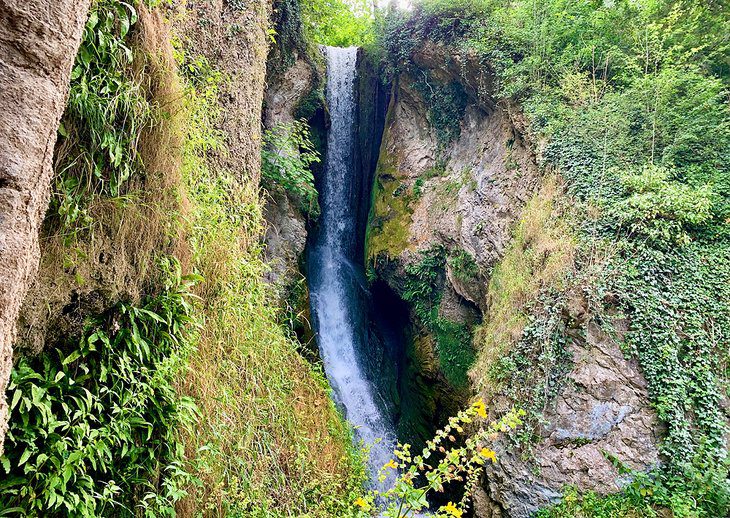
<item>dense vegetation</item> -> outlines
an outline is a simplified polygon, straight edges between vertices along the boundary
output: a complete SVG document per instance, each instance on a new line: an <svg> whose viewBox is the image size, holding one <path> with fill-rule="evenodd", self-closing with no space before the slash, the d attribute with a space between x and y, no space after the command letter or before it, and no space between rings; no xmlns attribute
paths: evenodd
<svg viewBox="0 0 730 518"><path fill-rule="evenodd" d="M190 35L169 35L156 2L94 1L72 76L69 103L61 127L56 153L53 199L45 221L40 283L75 297L92 287L107 306L103 311L83 313L81 330L45 346L40 356L20 359L14 367L8 400L12 403L11 425L1 462L0 504L3 513L37 516L122 516L290 514L343 515L360 489L364 469L348 428L328 396L328 387L321 373L298 354L297 345L281 325L272 290L263 278L268 267L262 259L263 203L258 171L228 171L222 164L228 136L220 127L222 94L232 79L198 52ZM299 195L304 208L317 211L308 164L318 158L313 150L299 159L265 154L264 176ZM294 132L297 145L307 145L307 134ZM259 142L251 138L252 155L259 155ZM125 274L120 282L109 270Z"/></svg>
<svg viewBox="0 0 730 518"><path fill-rule="evenodd" d="M194 404L175 390L174 382L187 362L195 330L190 279L183 279L178 264L167 263L164 269L166 278L164 291L138 308L121 303L106 314L90 319L82 337L33 359L23 358L14 369L8 390L12 397L11 427L2 461L6 473L0 494L0 503L5 513L14 512L28 516L62 513L76 516L133 515L136 506L147 515L174 515L175 503L183 496L190 477L183 467L183 448L177 429L191 426L195 416Z"/></svg>
<svg viewBox="0 0 730 518"><path fill-rule="evenodd" d="M376 11L373 3L369 0L314 0L301 3L302 8L305 34L309 40L319 44L342 47L370 45L374 42L375 34L373 26L373 21Z"/></svg>
<svg viewBox="0 0 730 518"><path fill-rule="evenodd" d="M497 78L492 97L520 102L534 140L544 142L543 165L557 169L566 180L568 193L580 202L575 210L580 229L578 258L604 256L599 275L581 275L597 265L578 260L578 279L590 278L593 292L608 293L631 323L625 344L626 353L637 358L647 379L651 401L668 430L660 448L666 463L660 470L636 482L650 488L640 493L653 503L669 507L678 515L724 516L730 503L724 438L728 423L720 405L727 394L728 341L730 337L728 212L730 135L727 95L730 73L727 10L722 2L597 2L570 0L495 2L487 0L429 0L418 4L413 13L393 13L386 19L381 43L387 50L387 69L393 74L414 70L412 55L427 39L450 47L452 52L475 57ZM524 357L539 322L532 323L521 339L517 358ZM498 383L520 382L513 375L523 369L497 369Z"/></svg>
<svg viewBox="0 0 730 518"><path fill-rule="evenodd" d="M451 321L439 315L439 304L443 295L443 273L447 259L446 250L442 247L436 247L422 253L422 257L418 263L406 267L403 299L410 303L420 325L435 338L441 372L452 386L464 390L468 384L467 371L474 359L474 352L471 345L472 335L470 327L466 324ZM449 262L455 262L460 265L469 261L460 254L448 258Z"/></svg>
<svg viewBox="0 0 730 518"><path fill-rule="evenodd" d="M617 303L632 324L626 339L626 353L637 357L648 381L651 400L667 431L661 446L666 465L651 477L650 501L672 508L677 515L721 516L728 510L727 455L724 444L727 422L719 403L727 396L728 341L730 337L728 211L730 139L730 120L727 107L728 64L727 15L721 2L595 2L564 0L507 3L485 0L436 0L420 3L413 14L390 16L382 42L388 49L388 66L393 74L412 67L411 54L426 38L448 45L457 53L476 55L483 65L493 70L498 80L494 97L519 101L535 140L545 141L542 162L559 170L567 181L568 192L582 202L578 210L582 229L580 248L584 250L612 247L600 279L593 283L616 295ZM521 343L530 342L528 328Z"/></svg>

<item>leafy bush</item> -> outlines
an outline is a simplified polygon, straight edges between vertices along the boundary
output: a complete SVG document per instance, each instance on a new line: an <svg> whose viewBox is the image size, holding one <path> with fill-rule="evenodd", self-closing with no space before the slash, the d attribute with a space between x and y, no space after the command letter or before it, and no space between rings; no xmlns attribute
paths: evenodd
<svg viewBox="0 0 730 518"><path fill-rule="evenodd" d="M190 288L194 279L181 276L179 265L172 262L164 291L139 307L123 304L90 320L82 337L60 349L43 353L37 358L23 358L13 370L8 388L11 415L4 456L0 458L6 476L0 485L0 505L6 513L12 511L31 516L57 514L80 516L121 515L174 516L174 504L185 494L182 488L191 478L183 469L183 449L177 437L177 427L191 425L195 410L191 401L178 395L173 383L183 368L193 345L196 324L192 317Z"/></svg>
<svg viewBox="0 0 730 518"><path fill-rule="evenodd" d="M646 166L640 173L624 175L621 180L627 196L614 204L610 210L621 226L628 228L632 233L643 236L660 245L664 243L677 244L690 242L689 228L698 227L711 220L712 190L707 185L696 188L676 181L671 181L671 173L668 169L655 166Z"/></svg>
<svg viewBox="0 0 730 518"><path fill-rule="evenodd" d="M264 180L270 187L279 186L289 193L305 212L315 219L319 214L318 194L314 185L314 178L311 168L312 164L320 162L320 156L311 140L309 126L304 119L288 124L281 124L264 132L262 151L262 171Z"/></svg>
<svg viewBox="0 0 730 518"><path fill-rule="evenodd" d="M479 268L474 258L469 253L464 250L461 250L449 256L447 261L455 277L459 280L465 282L475 281L479 274Z"/></svg>
<svg viewBox="0 0 730 518"><path fill-rule="evenodd" d="M539 518L615 518L654 517L658 515L655 509L647 503L643 497L636 499L624 494L602 496L590 491L581 495L576 488L570 487L565 490L561 503L538 511L534 517Z"/></svg>

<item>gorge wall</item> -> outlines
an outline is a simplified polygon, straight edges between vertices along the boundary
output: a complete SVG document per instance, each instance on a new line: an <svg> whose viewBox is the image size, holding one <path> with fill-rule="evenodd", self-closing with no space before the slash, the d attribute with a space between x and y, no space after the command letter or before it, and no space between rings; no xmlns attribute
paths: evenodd
<svg viewBox="0 0 730 518"><path fill-rule="evenodd" d="M566 485L603 494L618 491L626 481L617 467L619 463L642 471L657 466L660 430L648 400L646 385L635 361L626 360L618 345L624 322L608 334L595 319L587 285L565 280L572 274L575 245L567 224L569 201L554 173L538 168L537 143L530 140L517 105L492 101L492 71L473 56L428 41L413 52L409 67L395 78L376 175L367 244L367 258L373 273L408 305L413 333L408 360L412 369L410 382L422 387L419 398L437 424L473 394L481 395L497 416L515 406L529 406L534 394L494 378L493 372L503 368L513 346L521 350L524 374L519 384L539 386L546 396L540 400L539 420L529 441L507 439L498 451L500 461L489 469L475 503L475 515L528 517L543 506L559 501ZM546 292L568 293L568 301L552 319L552 332L537 341L542 345L526 346L522 334L529 322L539 320L550 311ZM560 341L560 357L543 354Z"/></svg>
<svg viewBox="0 0 730 518"><path fill-rule="evenodd" d="M299 353L298 345L282 324L279 294L262 280L270 271L262 256L264 202L260 191L263 100L269 47L270 2L238 2L128 3L111 0L93 4L83 37L71 81L71 96L60 128L51 187L51 204L40 232L40 271L32 282L19 319L11 388L10 439L6 442L2 468L12 484L0 492L0 508L20 508L28 513L53 514L66 504L99 516L108 504L145 507L151 514L246 513L268 509L296 514L304 507L316 515L340 514L358 477L348 429L329 398L326 384ZM123 396L135 400L135 416L116 412L105 369L118 387L128 378L115 370L129 364L113 355L125 355L131 332L151 355L131 354L140 364ZM95 411L74 413L73 424L46 441L47 416L68 420L70 392L83 391ZM69 464L63 445L78 429L93 429L97 446L79 445ZM85 480L84 484L69 483L61 499L46 483L60 465L73 480ZM160 315L156 304L173 290L181 313ZM99 498L111 476L123 486L106 499ZM124 315L158 315L137 329ZM108 336L109 342L87 348L89 336ZM156 389L142 393L133 391L145 385L154 372ZM108 80L127 96L122 104L113 88L101 89ZM33 404L19 396L34 390ZM25 479L31 467L43 476ZM103 460L93 456L102 450L110 452ZM63 371L59 376L48 374L50 368ZM303 484L315 489L302 495ZM68 12L65 22L78 21Z"/></svg>

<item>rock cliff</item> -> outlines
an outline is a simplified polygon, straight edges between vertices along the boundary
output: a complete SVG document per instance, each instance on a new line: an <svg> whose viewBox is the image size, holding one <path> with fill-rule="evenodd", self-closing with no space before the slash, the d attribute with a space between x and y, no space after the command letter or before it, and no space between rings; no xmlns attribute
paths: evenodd
<svg viewBox="0 0 730 518"><path fill-rule="evenodd" d="M536 146L526 134L518 106L508 102L495 103L491 98L490 68L466 53L454 53L437 44L428 43L414 53L409 67L395 78L377 169L367 244L367 256L374 273L409 304L415 332L413 355L419 372L445 391L443 399L454 398L453 387L461 394L478 393L489 398L494 416L522 403L514 390L497 385L485 387L483 381L498 365L507 350L491 345L485 335L506 328L496 337L518 343L527 323L545 311L536 295L548 289L567 291L572 283L555 283L569 272L573 262L568 225L553 239L539 239L556 231L550 220L568 217L554 208L547 208L545 220L535 217L534 202L554 187L553 179L539 168ZM475 515L527 517L541 507L559 500L565 485L603 493L615 492L628 481L618 470L619 463L643 471L659 463L657 448L659 433L656 418L648 403L646 384L636 362L627 360L618 345L624 322L609 333L595 319L585 298L571 294L553 322L566 338L558 361L536 352L529 362L561 361L561 367L535 366L545 376L559 375L559 381L544 384L552 391L539 413L540 422L529 445L506 442L500 446L499 463L491 467L475 502ZM499 312L509 274L525 277L517 280L531 287L513 301L522 316ZM460 340L460 348L474 348L472 355L454 356L442 334L460 329L467 329L472 340ZM435 314L424 313L417 290L430 283ZM476 355L478 359L470 374L470 388L464 388L450 371L467 369ZM503 272L511 266L504 256L517 254L531 266L523 271ZM549 206L570 204L559 187L550 196ZM505 320L525 318L514 326Z"/></svg>

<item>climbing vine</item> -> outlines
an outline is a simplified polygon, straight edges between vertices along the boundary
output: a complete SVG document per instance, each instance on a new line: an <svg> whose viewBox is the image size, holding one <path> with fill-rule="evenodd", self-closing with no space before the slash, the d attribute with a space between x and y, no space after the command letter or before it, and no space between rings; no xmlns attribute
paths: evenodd
<svg viewBox="0 0 730 518"><path fill-rule="evenodd" d="M467 97L461 83L455 81L444 83L433 80L426 71L418 70L413 86L420 94L428 107L427 116L429 122L435 131L439 145L443 149L450 143L459 136L461 129L461 122L464 115L467 103Z"/></svg>

